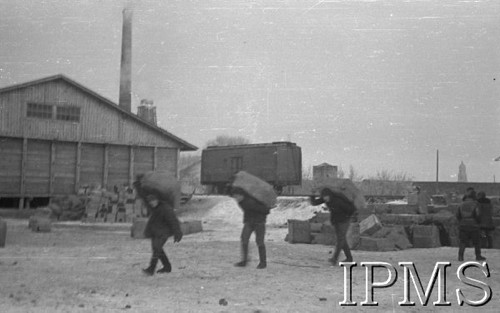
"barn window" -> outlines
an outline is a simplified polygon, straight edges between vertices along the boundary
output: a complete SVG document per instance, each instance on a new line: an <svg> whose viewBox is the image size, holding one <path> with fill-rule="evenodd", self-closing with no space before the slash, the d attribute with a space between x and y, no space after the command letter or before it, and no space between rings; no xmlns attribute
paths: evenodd
<svg viewBox="0 0 500 313"><path fill-rule="evenodd" d="M38 118L51 119L52 117L52 105L47 104L35 103L28 103L27 106L27 117L33 117Z"/></svg>
<svg viewBox="0 0 500 313"><path fill-rule="evenodd" d="M75 106L57 106L56 109L56 119L58 120L75 122L79 122L80 120L80 108Z"/></svg>

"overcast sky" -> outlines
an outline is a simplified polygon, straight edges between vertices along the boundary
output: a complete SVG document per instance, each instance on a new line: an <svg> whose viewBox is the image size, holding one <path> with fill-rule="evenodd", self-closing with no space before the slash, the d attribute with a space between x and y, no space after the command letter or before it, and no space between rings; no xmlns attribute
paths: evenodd
<svg viewBox="0 0 500 313"><path fill-rule="evenodd" d="M133 23L133 112L142 98L152 99L157 107L160 126L200 148L209 140L221 134L243 136L255 143L290 140L302 147L304 166L311 166L325 162L342 167L347 172L351 164L359 174L368 177L384 170L407 174L417 180L436 180L436 149L440 155L439 181L456 181L460 162L466 163L469 181L492 182L494 176L500 182L500 163L492 160L500 154L500 1L285 1L163 1L143 0L134 2ZM61 73L113 101L118 102L122 17L125 1L0 0L0 87Z"/></svg>

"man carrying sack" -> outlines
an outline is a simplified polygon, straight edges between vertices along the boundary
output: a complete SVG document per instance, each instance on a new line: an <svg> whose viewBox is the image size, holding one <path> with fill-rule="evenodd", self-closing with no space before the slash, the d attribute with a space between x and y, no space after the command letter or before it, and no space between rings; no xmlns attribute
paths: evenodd
<svg viewBox="0 0 500 313"><path fill-rule="evenodd" d="M357 187L348 179L336 179L325 182L318 188L320 191L320 197L310 196L310 202L313 206L325 204L330 213L330 221L335 230L336 240L335 249L333 257L329 260L333 266L337 266L339 261L340 252L343 251L346 259L341 262L352 262L353 258L351 252L347 239L347 233L349 229L352 217L356 214L357 209L361 209L365 206L364 197Z"/></svg>
<svg viewBox="0 0 500 313"><path fill-rule="evenodd" d="M244 267L247 265L248 256L249 240L252 233L255 232L256 241L259 253L259 263L256 269L263 269L267 267L266 247L264 242L265 236L265 227L267 216L272 208L276 205L276 193L271 185L257 177L243 171L239 171L234 177L231 190L231 195L238 203L244 214L243 220L244 226L241 235L241 261L235 264L235 266Z"/></svg>
<svg viewBox="0 0 500 313"><path fill-rule="evenodd" d="M138 194L144 201L147 206L150 213L149 218L144 233L145 237L151 239L152 254L149 267L142 271L149 276L154 275L157 263L161 261L163 268L157 271L157 273L170 273L172 269L171 263L166 254L163 247L169 237L173 236L175 243L180 242L183 235L181 230L179 221L175 214L174 209L178 208L180 196L180 186L176 178L165 172L148 172L142 175L139 175L134 183L134 186Z"/></svg>

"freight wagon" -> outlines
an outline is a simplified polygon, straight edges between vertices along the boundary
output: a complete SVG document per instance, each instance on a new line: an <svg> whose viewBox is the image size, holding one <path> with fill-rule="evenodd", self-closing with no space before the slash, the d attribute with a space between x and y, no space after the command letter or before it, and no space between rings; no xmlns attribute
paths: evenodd
<svg viewBox="0 0 500 313"><path fill-rule="evenodd" d="M302 165L301 148L294 143L290 142L274 142L272 143L255 144L224 146L212 146L208 147L202 151L201 172L201 184L211 186L216 193L224 193L234 174L241 170L245 171L258 177L266 181L275 187L276 191L280 194L284 186L301 185L302 169Z"/></svg>

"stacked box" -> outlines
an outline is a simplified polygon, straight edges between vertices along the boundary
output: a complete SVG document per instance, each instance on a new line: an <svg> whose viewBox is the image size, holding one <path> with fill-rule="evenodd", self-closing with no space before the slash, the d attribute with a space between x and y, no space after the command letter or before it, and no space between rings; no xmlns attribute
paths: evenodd
<svg viewBox="0 0 500 313"><path fill-rule="evenodd" d="M314 244L330 245L334 245L336 241L336 238L334 233L313 233L312 235L312 239L311 243Z"/></svg>
<svg viewBox="0 0 500 313"><path fill-rule="evenodd" d="M288 226L289 242L292 243L311 243L311 232L310 225L308 221L294 220L288 220Z"/></svg>
<svg viewBox="0 0 500 313"><path fill-rule="evenodd" d="M372 235L380 229L382 228L382 225L378 219L376 215L373 214L368 217L359 223L360 230L359 231L361 235L366 236L370 236Z"/></svg>
<svg viewBox="0 0 500 313"><path fill-rule="evenodd" d="M396 248L402 250L408 249L413 247L407 236L405 229L401 226L397 226L393 228L392 228L390 232L385 238L393 242Z"/></svg>
<svg viewBox="0 0 500 313"><path fill-rule="evenodd" d="M335 234L335 230L334 226L328 223L327 225L326 223L322 225L321 232L322 233Z"/></svg>
<svg viewBox="0 0 500 313"><path fill-rule="evenodd" d="M419 210L418 207L418 205L402 204L393 204L389 205L391 208L391 213L396 214L417 214Z"/></svg>
<svg viewBox="0 0 500 313"><path fill-rule="evenodd" d="M321 232L311 232L311 244L335 245L336 241L336 235L334 226L327 224L323 224ZM355 223L351 223L348 231L346 235L347 241L350 248L354 250L359 246L360 239L359 228L359 223L353 222Z"/></svg>
<svg viewBox="0 0 500 313"><path fill-rule="evenodd" d="M381 216L380 217L380 221L384 224L402 225L406 226L422 224L426 221L426 217L425 215L415 214L386 214Z"/></svg>
<svg viewBox="0 0 500 313"><path fill-rule="evenodd" d="M377 215L388 214L392 213L393 205L383 204L374 204L369 206L371 207L373 212ZM368 216L370 215L372 214L368 214Z"/></svg>
<svg viewBox="0 0 500 313"><path fill-rule="evenodd" d="M369 251L392 251L396 250L396 247L394 243L390 240L386 238L375 238L363 236L361 236L360 239L360 243L358 249L358 250Z"/></svg>
<svg viewBox="0 0 500 313"><path fill-rule="evenodd" d="M413 247L418 248L433 248L441 246L439 232L438 228L434 225L415 225L412 230L413 232Z"/></svg>
<svg viewBox="0 0 500 313"><path fill-rule="evenodd" d="M405 230L403 226L393 226L389 227L384 227L370 237L375 239L382 238L393 243L396 248L402 250L407 249L412 247L412 245L408 238Z"/></svg>
<svg viewBox="0 0 500 313"><path fill-rule="evenodd" d="M323 225L322 223L310 223L311 231L313 233L320 233L322 229Z"/></svg>
<svg viewBox="0 0 500 313"><path fill-rule="evenodd" d="M458 220L453 214L448 211L441 211L440 213L434 214L429 215L429 222L438 225L442 225L447 236L449 237L450 241L449 243L445 241L440 244L454 247L458 246L459 241L458 240L459 235L458 226Z"/></svg>

